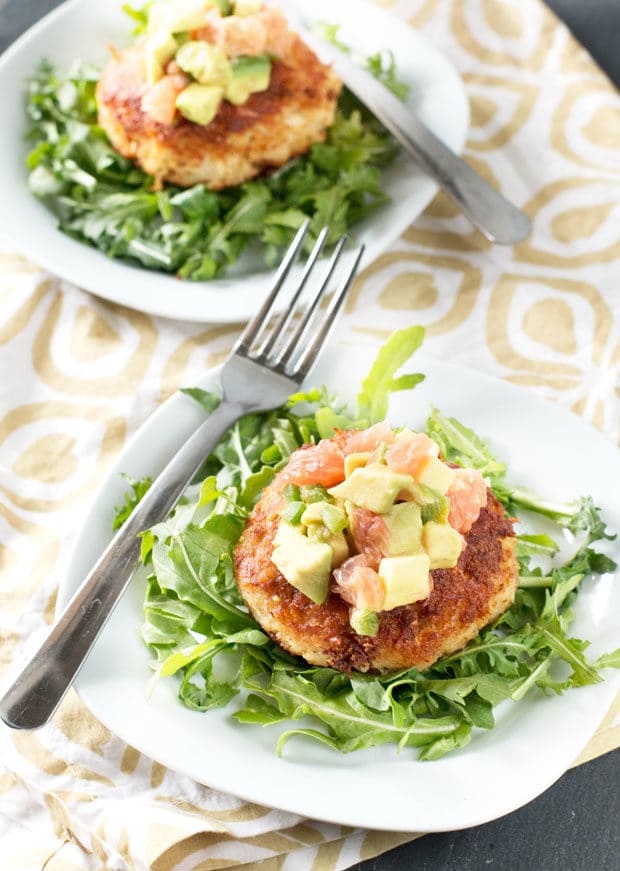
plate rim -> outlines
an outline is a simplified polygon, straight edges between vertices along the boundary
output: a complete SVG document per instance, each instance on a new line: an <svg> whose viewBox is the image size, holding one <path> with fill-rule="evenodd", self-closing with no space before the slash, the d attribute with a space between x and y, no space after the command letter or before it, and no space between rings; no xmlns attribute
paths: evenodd
<svg viewBox="0 0 620 871"><path fill-rule="evenodd" d="M39 207L47 212L45 219L48 243L42 242L44 231L37 232L32 240L29 234L15 232L9 223L0 227L0 239L4 238L12 248L31 260L48 273L70 283L102 300L124 306L149 315L197 323L234 324L249 319L257 307L253 300L232 298L237 284L253 281L251 272L237 278L233 275L224 276L211 282L185 282L179 295L179 281L176 277L107 257L96 248L71 238L57 229L53 213L29 192L26 185L20 185L20 197L33 199L32 209ZM443 71L441 80L454 79L450 91L462 115L462 127L455 127L456 144L451 146L457 154L462 153L471 122L469 102L462 78L454 65L444 52L418 30L405 22L413 42L424 46L436 59ZM0 56L0 77L40 34L58 19L71 15L82 6L95 5L94 0L68 0L49 12L22 34ZM392 230L379 241L372 242L361 264L362 269L368 267L373 260L395 243L410 224L418 218L439 190L438 184L422 174L418 180L426 191L405 227L397 216L386 224ZM401 20L390 11L367 0L349 0L377 18L397 23ZM257 295L266 293L274 270L260 271L254 280L258 287ZM63 249L62 256L53 253L53 238L62 240ZM21 95L21 81L11 88L12 95ZM98 267L106 272L102 281L97 280ZM156 292L150 291L146 285L150 282L158 284ZM180 295L182 300L179 305L176 301Z"/></svg>
<svg viewBox="0 0 620 871"><path fill-rule="evenodd" d="M381 820L367 819L360 821L359 816L347 817L345 812L339 817L317 815L316 806L313 811L303 799L282 802L265 801L257 790L233 787L217 778L209 778L208 787L232 794L244 800L268 806L283 811L342 825L388 831L400 830L410 832L421 831L420 824L402 827L402 819L397 827ZM568 417L586 435L620 455L618 449L588 422L562 407L518 386L473 368L445 362L427 355L418 354L415 364L428 374L428 366L465 374L506 389L509 395L526 397L535 403L546 407L553 413ZM97 504L109 484L118 474L118 468L129 451L139 443L145 430L170 413L171 408L182 396L176 392L170 397L147 418L128 441L108 472L88 510L69 557L67 571L60 584L57 601L57 614L71 597L66 594L71 574L76 574L75 562L79 560L80 540L97 508ZM474 816L463 820L450 820L449 824L440 823L435 826L425 823L422 829L426 832L455 831L486 823L512 812L535 798L547 789L569 769L574 758L562 760L546 769L546 776L537 782L536 789L515 802L511 800L500 806L497 813ZM91 705L91 697L87 688L82 687L79 675L75 685L79 696L93 714L116 735L136 746L150 757L170 768L195 780L197 775L187 766L171 762L166 752L158 753L147 742L136 742L135 736L127 738L120 734L116 726ZM580 735L580 739L573 748L575 758L589 742L602 720L620 683L620 673L611 672L606 675L603 683L597 685L599 692L604 692L608 700L604 707L599 705L594 728ZM221 370L219 365L202 373L193 380L197 385L212 386ZM331 347L331 352L371 353L376 346L365 343L347 347ZM590 688L582 687L580 692L584 693ZM412 765L422 764L415 760L411 760ZM274 748L274 764L278 762Z"/></svg>

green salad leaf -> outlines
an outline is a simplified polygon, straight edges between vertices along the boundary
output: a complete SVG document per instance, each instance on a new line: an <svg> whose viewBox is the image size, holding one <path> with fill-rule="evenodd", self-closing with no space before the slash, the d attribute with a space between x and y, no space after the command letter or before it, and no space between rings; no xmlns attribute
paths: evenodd
<svg viewBox="0 0 620 871"><path fill-rule="evenodd" d="M424 338L424 328L417 326L398 330L390 337L380 351L370 371L362 383L358 398L358 417L367 419L371 424L382 420L386 417L390 393L397 391L411 390L425 378L419 373L396 376L396 374L420 346Z"/></svg>
<svg viewBox="0 0 620 871"><path fill-rule="evenodd" d="M368 71L401 100L406 100L411 90L409 85L399 79L395 60L393 52L389 50L379 51L365 59L364 66ZM344 55L352 55L351 47L339 39L340 25L322 21L316 21L312 28L318 36L340 50Z"/></svg>
<svg viewBox="0 0 620 871"><path fill-rule="evenodd" d="M385 85L396 96L403 101L407 99L411 90L409 85L398 78L396 64L393 52L389 51L380 51L366 59L366 67L371 74Z"/></svg>
<svg viewBox="0 0 620 871"><path fill-rule="evenodd" d="M613 538L590 498L551 510L549 503L510 484L504 464L495 459L485 441L465 425L432 409L427 430L449 461L483 470L503 504L526 508L534 530L520 533L517 543L521 582L513 605L461 650L444 657L423 673L415 668L387 675L345 674L335 669L316 667L288 654L271 640L246 610L234 579L233 554L248 515L264 488L300 444L317 442L332 422L354 427L364 414L364 427L386 413L390 392L415 386L422 376L397 376L421 342L423 333L418 327L396 332L382 349L362 385L357 415L323 389L297 394L285 406L273 412L246 416L222 439L170 518L147 532L143 539L143 560L147 573L142 638L153 653L154 680L176 676L180 700L188 707L204 711L238 702L232 715L241 724L268 726L289 724L276 743L280 754L292 739L314 740L343 753L384 744L419 748L419 759L433 761L468 744L475 729L493 729L497 704L520 701L534 691L556 694L600 681L603 669L620 667L620 650L591 659L587 655L588 642L569 634L580 586L596 575L614 571L617 565L598 547ZM292 517L326 493L322 488L289 486L284 494ZM185 391L209 414L218 400L201 390ZM141 490L134 481L124 507L125 516L136 502ZM536 517L543 520L542 530L536 529Z"/></svg>
<svg viewBox="0 0 620 871"><path fill-rule="evenodd" d="M114 508L115 515L112 527L114 531L118 530L125 522L131 514L136 506L150 488L152 484L152 478L148 476L140 480L133 479L129 476L125 476L130 486L124 497L124 502Z"/></svg>
<svg viewBox="0 0 620 871"><path fill-rule="evenodd" d="M155 0L151 0L140 7L134 7L129 3L124 3L121 10L134 21L135 25L131 35L140 36L147 32L148 22L149 10Z"/></svg>

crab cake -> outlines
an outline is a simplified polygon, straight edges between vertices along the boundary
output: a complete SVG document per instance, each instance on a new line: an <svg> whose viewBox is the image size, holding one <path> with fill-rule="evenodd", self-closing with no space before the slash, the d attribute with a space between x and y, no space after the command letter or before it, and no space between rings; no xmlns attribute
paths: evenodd
<svg viewBox="0 0 620 871"><path fill-rule="evenodd" d="M519 579L512 523L491 491L467 485L475 476L467 470L459 479L465 499L460 498L456 487L451 518L462 529L463 546L455 566L430 570L430 594L418 601L378 612L378 631L375 637L358 634L351 626L350 598L338 578L339 570L332 572L327 599L319 605L286 580L273 562L274 544L285 502L284 490L289 483L309 484L306 469L316 482L327 468L322 480L327 487L345 476L342 467L346 455L373 447L363 432L344 433L293 453L288 466L278 473L254 509L234 553L237 584L254 618L281 647L314 665L329 666L345 672L387 672L414 667L422 669L462 647L512 604ZM382 554L372 555L373 524L367 524L361 537L355 529L349 530L350 565L360 559L375 567ZM401 443L395 441L394 464L406 462L408 468L421 461L418 447L404 451ZM378 437L385 456L385 429ZM469 502L469 522L465 519Z"/></svg>
<svg viewBox="0 0 620 871"><path fill-rule="evenodd" d="M214 119L205 125L188 120L175 112L175 102L190 80L173 65L154 88L148 89L144 45L140 43L114 55L104 70L97 87L99 122L117 151L136 162L161 185L164 181L186 187L202 183L213 191L240 184L262 173L278 168L325 138L327 128L333 123L342 83L328 66L323 65L299 37L292 33L282 44L282 53L273 61L268 89L251 95L241 106L222 99Z"/></svg>

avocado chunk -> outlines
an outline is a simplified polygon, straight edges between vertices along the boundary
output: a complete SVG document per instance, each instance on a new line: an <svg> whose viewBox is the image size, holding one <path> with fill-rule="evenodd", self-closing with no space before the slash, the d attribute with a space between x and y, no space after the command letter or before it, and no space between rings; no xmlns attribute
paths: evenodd
<svg viewBox="0 0 620 871"><path fill-rule="evenodd" d="M329 581L333 556L332 548L324 542L312 540L305 536L299 527L292 526L284 521L281 521L274 540L273 563L289 583L317 604L321 604L326 601L329 591Z"/></svg>
<svg viewBox="0 0 620 871"><path fill-rule="evenodd" d="M353 472L358 468L364 467L367 463L371 455L370 452L356 452L350 454L345 457L345 463L344 467L345 471L345 478L350 477Z"/></svg>
<svg viewBox="0 0 620 871"><path fill-rule="evenodd" d="M386 592L383 610L389 610L426 599L432 590L430 575L430 560L426 553L416 555L385 558L381 560L378 573L384 584Z"/></svg>
<svg viewBox="0 0 620 871"><path fill-rule="evenodd" d="M352 609L350 615L350 625L356 634L375 638L378 633L379 625L378 614L370 609Z"/></svg>
<svg viewBox="0 0 620 871"><path fill-rule="evenodd" d="M178 96L176 102L177 108L186 119L201 125L208 125L216 115L223 96L223 89L217 86L205 85L197 83L191 83Z"/></svg>
<svg viewBox="0 0 620 871"><path fill-rule="evenodd" d="M318 501L308 504L301 518L301 522L306 526L310 526L312 524L322 524L323 520L323 511L330 503Z"/></svg>
<svg viewBox="0 0 620 871"><path fill-rule="evenodd" d="M328 528L331 533L336 534L341 533L349 524L348 518L343 508L336 505L328 505L323 509L322 520L323 524Z"/></svg>
<svg viewBox="0 0 620 871"><path fill-rule="evenodd" d="M199 83L227 88L231 75L231 66L223 50L204 41L189 41L180 47L176 55L176 61L179 67L194 78Z"/></svg>
<svg viewBox="0 0 620 871"><path fill-rule="evenodd" d="M413 501L419 505L421 509L422 522L425 523L431 520L442 522L447 522L447 518L449 510L449 503L447 497L432 488L414 481L413 484L407 493L407 499Z"/></svg>
<svg viewBox="0 0 620 871"><path fill-rule="evenodd" d="M431 457L425 464L421 472L416 478L419 483L431 488L444 496L454 479L455 472L441 460L437 458Z"/></svg>
<svg viewBox="0 0 620 871"><path fill-rule="evenodd" d="M448 519L449 509L449 501L447 497L437 494L437 498L421 506L421 514L423 524L432 521L440 523L446 523Z"/></svg>
<svg viewBox="0 0 620 871"><path fill-rule="evenodd" d="M145 43L145 51L146 73L147 81L150 86L154 85L163 77L165 66L173 59L178 48L178 44L174 37L165 31L158 31L149 35Z"/></svg>
<svg viewBox="0 0 620 871"><path fill-rule="evenodd" d="M342 532L336 533L331 533L329 529L322 524L316 524L312 523L307 529L307 535L310 540L325 543L331 548L332 552L331 568L332 570L342 564L349 556L349 547L346 538Z"/></svg>
<svg viewBox="0 0 620 871"><path fill-rule="evenodd" d="M163 31L172 34L193 30L205 26L207 10L215 4L209 0L173 0L159 0L150 6L148 13L148 32Z"/></svg>
<svg viewBox="0 0 620 871"><path fill-rule="evenodd" d="M256 14L262 9L262 0L233 0L234 10L234 14L238 16L246 16Z"/></svg>
<svg viewBox="0 0 620 871"><path fill-rule="evenodd" d="M388 531L388 535L385 547L385 556L392 557L406 555L412 555L423 551L422 542L422 523L420 506L412 502L403 502L393 506L389 513L383 516Z"/></svg>
<svg viewBox="0 0 620 871"><path fill-rule="evenodd" d="M399 493L410 488L413 482L411 476L393 472L385 465L378 463L372 463L362 468L358 468L345 481L328 491L330 495L338 499L347 500L358 506L379 514L387 513L392 507Z"/></svg>
<svg viewBox="0 0 620 871"><path fill-rule="evenodd" d="M271 61L267 54L252 56L243 56L236 59L231 65L231 76L225 92L226 100L235 105L242 105L254 93L265 91L269 88L271 69Z"/></svg>
<svg viewBox="0 0 620 871"><path fill-rule="evenodd" d="M306 526L314 524L322 524L327 527L330 533L335 534L342 532L348 524L348 519L343 509L327 502L314 502L307 506L301 518L301 522Z"/></svg>
<svg viewBox="0 0 620 871"><path fill-rule="evenodd" d="M422 531L422 539L424 547L429 557L431 570L442 568L452 568L456 566L464 545L463 537L447 523L437 523L432 521L425 524Z"/></svg>

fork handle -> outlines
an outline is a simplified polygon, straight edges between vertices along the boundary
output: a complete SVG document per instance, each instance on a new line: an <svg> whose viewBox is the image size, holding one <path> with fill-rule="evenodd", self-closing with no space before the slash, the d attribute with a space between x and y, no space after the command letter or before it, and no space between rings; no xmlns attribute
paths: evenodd
<svg viewBox="0 0 620 871"><path fill-rule="evenodd" d="M223 400L220 405L192 435L160 474L123 526L117 533L85 579L45 641L0 701L0 717L8 726L18 729L35 729L45 724L51 717L71 684L125 589L134 570L140 553L139 534L167 516L206 458L223 435L237 419L253 409Z"/></svg>

